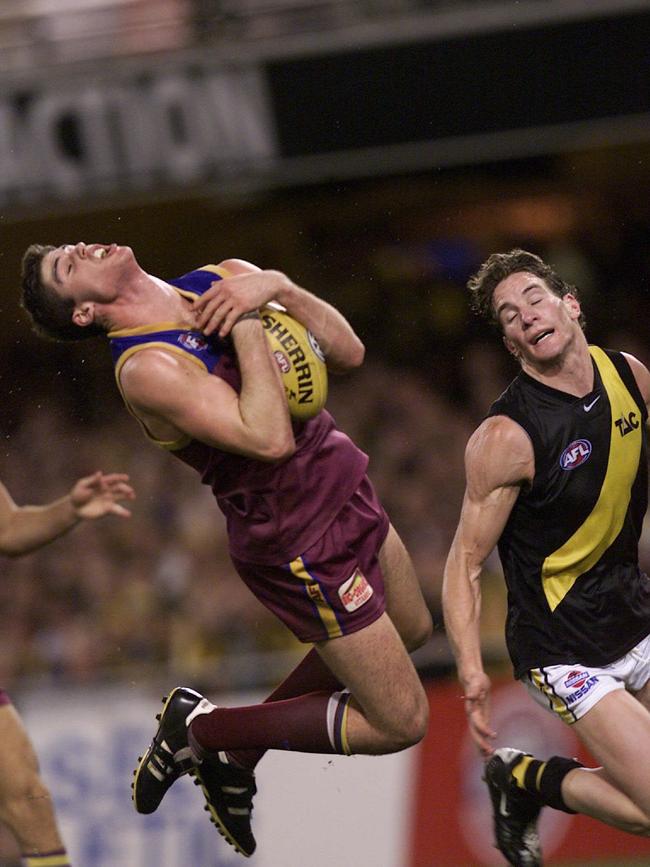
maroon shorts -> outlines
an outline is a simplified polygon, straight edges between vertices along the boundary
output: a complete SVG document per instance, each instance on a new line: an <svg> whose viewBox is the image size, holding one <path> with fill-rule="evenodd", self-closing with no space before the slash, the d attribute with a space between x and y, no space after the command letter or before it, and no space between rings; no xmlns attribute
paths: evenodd
<svg viewBox="0 0 650 867"><path fill-rule="evenodd" d="M0 706L12 704L11 698L5 690L0 688Z"/></svg>
<svg viewBox="0 0 650 867"><path fill-rule="evenodd" d="M355 632L377 620L385 610L384 583L378 559L380 549L388 533L389 521L368 478L364 477L358 488L320 539L290 563L279 565L252 564L233 558L235 568L254 595L292 631L300 641L313 643Z"/></svg>

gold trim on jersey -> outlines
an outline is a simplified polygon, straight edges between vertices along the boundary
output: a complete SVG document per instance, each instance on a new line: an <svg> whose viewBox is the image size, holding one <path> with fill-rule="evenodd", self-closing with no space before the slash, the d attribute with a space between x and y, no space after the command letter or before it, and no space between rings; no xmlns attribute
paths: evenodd
<svg viewBox="0 0 650 867"><path fill-rule="evenodd" d="M193 330L187 325L171 321L162 321L164 322L153 323L130 328L126 328L115 331L108 332L107 337L110 339L167 331L189 331Z"/></svg>
<svg viewBox="0 0 650 867"><path fill-rule="evenodd" d="M218 265L209 264L194 270L207 271L217 274L223 279L231 277L232 273L222 266Z"/></svg>
<svg viewBox="0 0 650 867"><path fill-rule="evenodd" d="M319 584L309 573L305 567L303 559L299 556L292 561L289 565L293 575L305 584L306 590L309 597L316 607L317 611L326 630L328 638L340 637L343 633L332 608L326 600Z"/></svg>
<svg viewBox="0 0 650 867"><path fill-rule="evenodd" d="M607 549L615 540L623 527L630 501L632 487L638 472L642 443L642 423L631 429L623 438L615 421L628 417L631 411L638 411L638 405L623 382L614 365L604 351L591 345L590 352L597 366L610 403L611 415L610 447L607 468L598 499L590 515L569 539L559 548L545 559L542 568L543 589L552 612L569 592L578 578L596 565Z"/></svg>
<svg viewBox="0 0 650 867"><path fill-rule="evenodd" d="M148 348L161 348L188 360L207 371L205 363L179 346L175 346L163 341L150 341L150 342L138 344L127 349L119 358L115 366L115 376L117 385L127 409L137 420L146 436L158 446L170 451L176 451L188 445L192 438L188 435L184 435L176 440L166 441L156 438L149 430L144 422L135 411L126 397L120 381L120 374L124 363L138 351Z"/></svg>
<svg viewBox="0 0 650 867"><path fill-rule="evenodd" d="M195 269L197 271L207 271L215 274L224 279L233 275L223 267L216 265L206 265ZM172 286L181 296L192 299L202 296L198 293L188 289L183 289L177 286Z"/></svg>

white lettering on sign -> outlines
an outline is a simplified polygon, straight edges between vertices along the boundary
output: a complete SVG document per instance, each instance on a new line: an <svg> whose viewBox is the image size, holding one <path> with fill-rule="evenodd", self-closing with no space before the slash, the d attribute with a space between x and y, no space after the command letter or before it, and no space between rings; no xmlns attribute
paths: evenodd
<svg viewBox="0 0 650 867"><path fill-rule="evenodd" d="M0 202L31 201L41 198L73 198L95 193L194 183L247 171L256 163L267 164L277 157L275 132L263 73L255 67L235 67L207 70L194 66L189 70L136 76L119 84L99 80L55 88L42 83L33 90L0 98Z"/></svg>

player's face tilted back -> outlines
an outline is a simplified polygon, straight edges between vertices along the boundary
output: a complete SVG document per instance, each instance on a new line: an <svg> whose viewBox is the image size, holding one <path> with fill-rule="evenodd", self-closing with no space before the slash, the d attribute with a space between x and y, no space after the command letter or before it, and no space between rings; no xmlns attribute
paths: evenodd
<svg viewBox="0 0 650 867"><path fill-rule="evenodd" d="M493 304L496 316L502 330L506 346L512 354L519 358L523 365L529 364L545 366L560 361L572 344L576 334L580 329L579 320L581 311L579 303L571 293L560 297L551 290L542 278L528 272L518 272L511 275L497 285L493 297Z"/></svg>
<svg viewBox="0 0 650 867"><path fill-rule="evenodd" d="M131 247L114 244L106 244L78 242L74 245L62 245L47 253L43 258L41 266L41 278L45 286L54 290L62 297L71 299L77 303L88 301L96 301L108 304L117 297L118 291L125 278L139 269Z"/></svg>

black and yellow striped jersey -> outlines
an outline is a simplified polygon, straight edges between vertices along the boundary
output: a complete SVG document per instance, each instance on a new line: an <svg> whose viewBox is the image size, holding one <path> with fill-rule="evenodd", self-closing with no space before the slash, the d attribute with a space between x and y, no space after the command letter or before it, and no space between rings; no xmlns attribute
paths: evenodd
<svg viewBox="0 0 650 867"><path fill-rule="evenodd" d="M506 415L525 429L534 447L535 473L532 484L520 492L498 545L508 589L507 644L517 678L530 669L553 664L605 665L621 657L650 632L650 580L638 567L638 542L647 505L646 407L629 365L622 354L590 347L594 370L594 390L581 399L548 386L521 372L492 406L488 415Z"/></svg>

